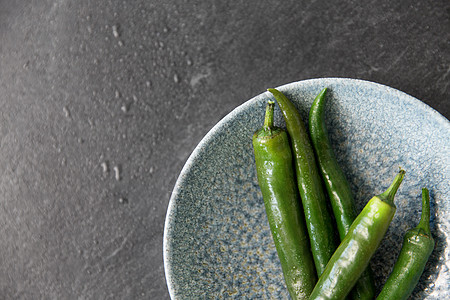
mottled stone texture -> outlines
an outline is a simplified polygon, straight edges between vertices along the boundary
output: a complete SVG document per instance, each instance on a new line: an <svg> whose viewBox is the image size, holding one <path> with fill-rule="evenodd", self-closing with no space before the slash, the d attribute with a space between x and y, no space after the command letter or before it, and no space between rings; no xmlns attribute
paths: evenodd
<svg viewBox="0 0 450 300"><path fill-rule="evenodd" d="M448 1L419 2L403 1L233 1L136 0L132 1L0 0L0 295L6 299L168 299L162 260L162 236L166 210L173 186L189 154L209 129L234 108L267 88L302 79L333 76L359 78L386 84L419 98L449 119L450 22Z"/></svg>

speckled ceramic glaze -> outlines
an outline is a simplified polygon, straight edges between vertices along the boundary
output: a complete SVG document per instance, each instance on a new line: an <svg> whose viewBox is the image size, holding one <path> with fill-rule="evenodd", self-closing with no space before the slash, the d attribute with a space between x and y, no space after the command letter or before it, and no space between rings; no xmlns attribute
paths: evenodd
<svg viewBox="0 0 450 300"><path fill-rule="evenodd" d="M164 251L165 274L172 299L287 299L288 295L266 217L262 198L257 181L251 139L253 132L262 126L266 101L273 98L267 91L239 106L215 126L205 137L190 156L179 177L171 197L165 224ZM390 272L400 250L403 234L418 223L421 210L421 188L426 187L430 190L432 210L431 226L436 242L436 247L413 295L413 299L450 299L449 249L450 187L449 160L450 122L431 108L413 97L392 88L371 82L350 79L326 78L295 82L278 88L295 103L305 121L312 101L322 88L328 87L326 115L329 133L338 159L352 187L358 210L362 209L368 200L388 187L400 167L406 170L406 176L396 198L397 212L384 240L370 263L375 274L378 291ZM285 126L280 111L276 108L275 123L280 126Z"/></svg>

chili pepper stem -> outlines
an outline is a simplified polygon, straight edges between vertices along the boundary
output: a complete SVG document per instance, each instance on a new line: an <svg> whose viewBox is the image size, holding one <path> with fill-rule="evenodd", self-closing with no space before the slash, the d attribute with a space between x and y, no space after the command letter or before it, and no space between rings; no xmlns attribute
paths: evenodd
<svg viewBox="0 0 450 300"><path fill-rule="evenodd" d="M387 203L392 206L395 206L394 202L394 198L397 192L397 191L401 184L403 180L405 174L405 170L400 169L399 173L398 173L390 187L384 192L378 196L381 200Z"/></svg>
<svg viewBox="0 0 450 300"><path fill-rule="evenodd" d="M273 128L274 122L274 108L275 102L273 101L268 101L266 108L266 110L264 122L264 129L266 130L270 130Z"/></svg>
<svg viewBox="0 0 450 300"><path fill-rule="evenodd" d="M422 191L422 209L421 218L416 228L418 231L426 235L431 236L430 223L430 207L429 200L430 202L429 196L429 192L427 188L423 188Z"/></svg>

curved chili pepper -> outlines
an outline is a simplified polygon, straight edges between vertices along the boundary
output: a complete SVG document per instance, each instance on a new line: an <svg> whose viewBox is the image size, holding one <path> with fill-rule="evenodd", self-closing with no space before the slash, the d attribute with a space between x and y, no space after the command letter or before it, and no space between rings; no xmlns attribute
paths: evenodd
<svg viewBox="0 0 450 300"><path fill-rule="evenodd" d="M338 244L330 213L328 209L320 175L316 163L313 150L311 145L307 131L299 113L291 101L282 93L275 89L268 89L274 96L283 114L288 133L291 139L297 178L297 183L303 207L313 256L318 277L321 275Z"/></svg>
<svg viewBox="0 0 450 300"><path fill-rule="evenodd" d="M344 174L337 161L330 142L327 128L325 123L324 114L327 88L324 88L315 99L311 107L309 115L309 130L311 139L315 152L319 167L329 198L336 221L341 241L345 237L348 232L350 227L357 215L354 201L350 186ZM375 287L370 267L368 267L363 273L350 294L353 299L373 299L375 296Z"/></svg>
<svg viewBox="0 0 450 300"><path fill-rule="evenodd" d="M284 130L273 126L274 102L269 101L266 111L264 126L253 135L253 144L258 181L263 196L266 212L273 238L281 264L285 281L292 299L307 299L312 291L317 280L303 215L298 197L298 191L295 183L292 156L288 136Z"/></svg>
<svg viewBox="0 0 450 300"><path fill-rule="evenodd" d="M424 270L426 264L431 254L434 249L435 243L430 231L430 212L429 193L427 189L423 187L422 192L422 211L421 218L417 227L406 232L401 250L392 272L389 276L382 290L376 300L391 299L399 300L406 299L410 296L418 282Z"/></svg>
<svg viewBox="0 0 450 300"><path fill-rule="evenodd" d="M390 187L383 193L372 198L367 204L351 225L348 233L342 241L325 268L325 270L319 279L309 299L344 299L353 287L361 275L368 265L371 258L375 252L384 236L395 213L396 209L393 199L404 177L405 171L400 170Z"/></svg>

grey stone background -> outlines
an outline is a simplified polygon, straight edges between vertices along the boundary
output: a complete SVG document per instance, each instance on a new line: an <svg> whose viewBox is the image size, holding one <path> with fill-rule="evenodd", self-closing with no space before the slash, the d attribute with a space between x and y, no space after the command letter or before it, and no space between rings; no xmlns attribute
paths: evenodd
<svg viewBox="0 0 450 300"><path fill-rule="evenodd" d="M0 299L165 299L169 298L164 277L162 250L164 219L171 192L181 168L196 145L211 127L235 107L268 88L298 80L321 77L349 77L373 81L394 87L418 98L449 119L450 47L450 2L444 0L428 1L351 1L263 1L259 0L233 1L138 0L134 1L0 0Z"/></svg>

